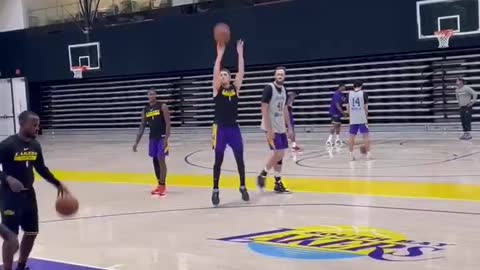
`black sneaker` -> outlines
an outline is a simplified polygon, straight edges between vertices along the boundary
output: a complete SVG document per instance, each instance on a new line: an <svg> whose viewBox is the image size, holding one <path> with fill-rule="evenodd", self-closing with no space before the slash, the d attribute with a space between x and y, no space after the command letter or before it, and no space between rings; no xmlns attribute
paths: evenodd
<svg viewBox="0 0 480 270"><path fill-rule="evenodd" d="M261 175L258 175L257 178L257 186L261 189L263 189L265 187L266 177Z"/></svg>
<svg viewBox="0 0 480 270"><path fill-rule="evenodd" d="M23 267L25 268L18 268L17 266L16 270L31 270L31 268L27 266Z"/></svg>
<svg viewBox="0 0 480 270"><path fill-rule="evenodd" d="M280 181L275 183L274 191L279 194L289 194L292 192L290 191L284 187L283 183Z"/></svg>
<svg viewBox="0 0 480 270"><path fill-rule="evenodd" d="M242 198L243 201L248 202L250 199L249 194L246 188L247 187L242 186L244 187L240 187L239 190L241 194Z"/></svg>
<svg viewBox="0 0 480 270"><path fill-rule="evenodd" d="M212 203L214 206L218 206L220 202L219 194L219 190L218 189L214 189L212 193L212 198L211 196Z"/></svg>

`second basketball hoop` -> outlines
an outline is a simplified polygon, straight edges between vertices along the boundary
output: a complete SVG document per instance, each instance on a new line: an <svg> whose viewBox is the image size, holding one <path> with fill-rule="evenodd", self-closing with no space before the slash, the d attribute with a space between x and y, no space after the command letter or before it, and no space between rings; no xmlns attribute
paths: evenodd
<svg viewBox="0 0 480 270"><path fill-rule="evenodd" d="M446 30L437 31L435 32L435 36L437 37L439 44L438 48L448 48L449 46L449 42L450 38L454 35L455 31L451 29L444 29Z"/></svg>

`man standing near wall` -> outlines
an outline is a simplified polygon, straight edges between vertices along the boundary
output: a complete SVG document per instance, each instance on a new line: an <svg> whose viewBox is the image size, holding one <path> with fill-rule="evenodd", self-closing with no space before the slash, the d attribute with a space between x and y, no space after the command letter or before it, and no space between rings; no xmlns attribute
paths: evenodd
<svg viewBox="0 0 480 270"><path fill-rule="evenodd" d="M469 87L464 85L464 78L458 78L456 82L456 95L460 109L460 115L463 129L464 133L460 138L462 140L469 140L473 138L470 133L471 131L472 112L472 108L475 103L477 99L477 93L473 89Z"/></svg>

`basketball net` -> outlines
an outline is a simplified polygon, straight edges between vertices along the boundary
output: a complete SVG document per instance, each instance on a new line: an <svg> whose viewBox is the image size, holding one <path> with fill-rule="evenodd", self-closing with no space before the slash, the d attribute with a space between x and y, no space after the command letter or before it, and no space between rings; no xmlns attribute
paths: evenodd
<svg viewBox="0 0 480 270"><path fill-rule="evenodd" d="M445 30L437 31L436 30L435 34L439 42L439 47L437 48L448 48L449 46L449 42L450 38L454 35L454 30L448 29Z"/></svg>
<svg viewBox="0 0 480 270"><path fill-rule="evenodd" d="M82 79L83 77L83 72L87 70L87 67L83 66L79 67L73 67L72 72L73 70L74 76L74 78L77 79Z"/></svg>

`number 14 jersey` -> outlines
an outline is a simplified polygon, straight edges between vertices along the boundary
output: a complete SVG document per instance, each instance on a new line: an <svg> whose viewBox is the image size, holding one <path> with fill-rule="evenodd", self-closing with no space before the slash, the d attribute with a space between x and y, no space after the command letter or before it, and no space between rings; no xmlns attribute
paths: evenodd
<svg viewBox="0 0 480 270"><path fill-rule="evenodd" d="M349 116L351 125L360 124L367 124L368 122L365 107L366 104L368 104L368 95L363 90L359 90L357 91L350 91L349 94L349 104L350 114Z"/></svg>

